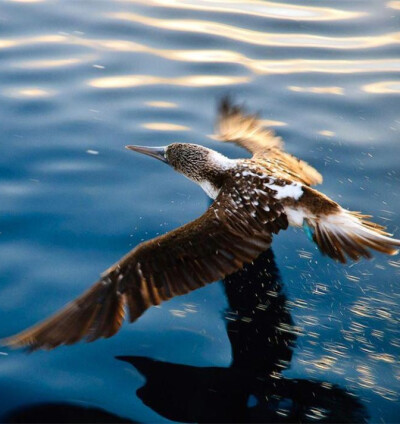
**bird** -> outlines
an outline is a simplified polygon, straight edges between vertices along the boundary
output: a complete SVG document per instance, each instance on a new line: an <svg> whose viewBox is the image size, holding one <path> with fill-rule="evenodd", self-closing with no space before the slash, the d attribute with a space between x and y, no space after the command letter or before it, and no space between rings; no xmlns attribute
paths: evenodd
<svg viewBox="0 0 400 424"><path fill-rule="evenodd" d="M159 160L199 185L213 201L202 216L165 234L139 244L119 261L102 273L99 280L85 292L49 318L15 335L2 340L0 344L14 348L25 348L31 351L39 349L49 350L61 345L71 345L83 339L88 342L113 336L120 328L126 316L133 323L150 307L176 296L182 295L228 276L254 260L270 247L274 234L291 226L303 228L306 236L317 245L322 254L344 263L349 259L356 261L362 257L371 258L371 249L390 255L397 254L400 240L392 238L384 227L369 220L371 216L347 210L312 186L322 183L322 176L315 168L285 151L282 139L264 125L258 114L251 114L241 105L234 104L231 99L225 98L220 101L216 127L216 139L223 142L232 142L247 150L253 156L242 159L231 159L212 149L191 143L179 142L160 147L128 145L127 149Z"/></svg>

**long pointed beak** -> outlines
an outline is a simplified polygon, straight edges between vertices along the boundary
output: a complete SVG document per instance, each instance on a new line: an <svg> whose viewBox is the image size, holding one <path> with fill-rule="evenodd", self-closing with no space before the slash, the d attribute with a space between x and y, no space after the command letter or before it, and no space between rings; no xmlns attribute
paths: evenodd
<svg viewBox="0 0 400 424"><path fill-rule="evenodd" d="M153 157L166 163L168 163L166 156L166 147L162 146L163 147L152 147L142 146L129 145L125 146L127 149Z"/></svg>

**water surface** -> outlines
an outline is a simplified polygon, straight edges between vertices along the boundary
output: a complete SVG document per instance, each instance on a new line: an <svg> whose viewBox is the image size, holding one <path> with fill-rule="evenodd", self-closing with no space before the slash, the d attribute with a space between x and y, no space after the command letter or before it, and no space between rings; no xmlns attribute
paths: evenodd
<svg viewBox="0 0 400 424"><path fill-rule="evenodd" d="M145 0L107 1L3 0L0 5L0 336L7 336L49 315L97 280L99 273L141 241L175 228L202 214L209 202L202 190L163 165L123 150L125 144L159 145L181 140L207 145L235 158L245 154L238 147L218 144L212 137L216 101L227 93L254 110L285 139L288 150L315 165L324 175L323 191L348 208L369 213L400 237L399 144L400 116L400 2L376 0L269 1ZM125 325L114 338L28 355L19 351L0 350L0 414L25 415L25 420L82 416L82 406L90 417L107 413L103 420L128 419L141 422L194 421L291 421L294 405L304 405L306 418L314 422L346 415L357 421L390 422L398 421L400 376L400 259L378 255L372 260L342 267L321 256L301 231L289 230L274 239L275 266L259 264L248 272L265 271L265 293L241 273L237 281L214 284L149 310L135 325ZM265 295L266 310L256 313L251 299ZM315 395L315 404L308 405L305 398Z"/></svg>

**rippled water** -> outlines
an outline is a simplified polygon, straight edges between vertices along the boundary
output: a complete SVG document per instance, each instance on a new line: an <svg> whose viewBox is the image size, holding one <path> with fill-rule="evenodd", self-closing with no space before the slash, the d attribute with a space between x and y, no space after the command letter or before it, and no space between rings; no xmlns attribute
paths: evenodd
<svg viewBox="0 0 400 424"><path fill-rule="evenodd" d="M110 265L139 242L188 222L206 209L209 201L200 189L162 165L123 150L128 143L158 145L183 140L207 145L235 158L245 153L235 146L220 145L208 136L213 132L216 100L227 92L259 113L286 141L287 149L316 166L324 175L323 191L349 208L370 213L399 237L400 77L400 1L375 0L329 0L296 2L183 0L70 1L2 0L0 4L0 124L0 336L7 336L45 317L88 287ZM0 350L0 414L9 414L9 420L79 420L88 414L89 419L116 420L118 416L141 422L168 421L291 421L294 405L303 405L307 420L342 419L392 422L398 420L400 375L400 259L377 255L374 260L343 267L321 256L300 231L289 230L275 237L273 248L281 279L272 262L258 262L235 281L214 284L149 310L135 325L127 325L112 339L30 354ZM264 288L249 283L249 274L264 275ZM254 308L256 295L264 299L265 310Z"/></svg>

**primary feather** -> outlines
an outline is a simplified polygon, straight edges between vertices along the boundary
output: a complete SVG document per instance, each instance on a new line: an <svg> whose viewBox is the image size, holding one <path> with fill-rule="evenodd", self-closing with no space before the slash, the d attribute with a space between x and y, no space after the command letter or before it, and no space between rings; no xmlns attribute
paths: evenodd
<svg viewBox="0 0 400 424"><path fill-rule="evenodd" d="M316 185L322 183L322 175L314 168L304 161L299 159L283 150L284 144L281 138L276 135L273 130L264 126L257 115L246 113L243 108L232 104L229 98L224 98L220 104L217 122L217 135L219 140L225 142L232 142L244 148L254 155L252 156L267 167L273 168L270 175L274 175L284 178L293 179L308 185Z"/></svg>

